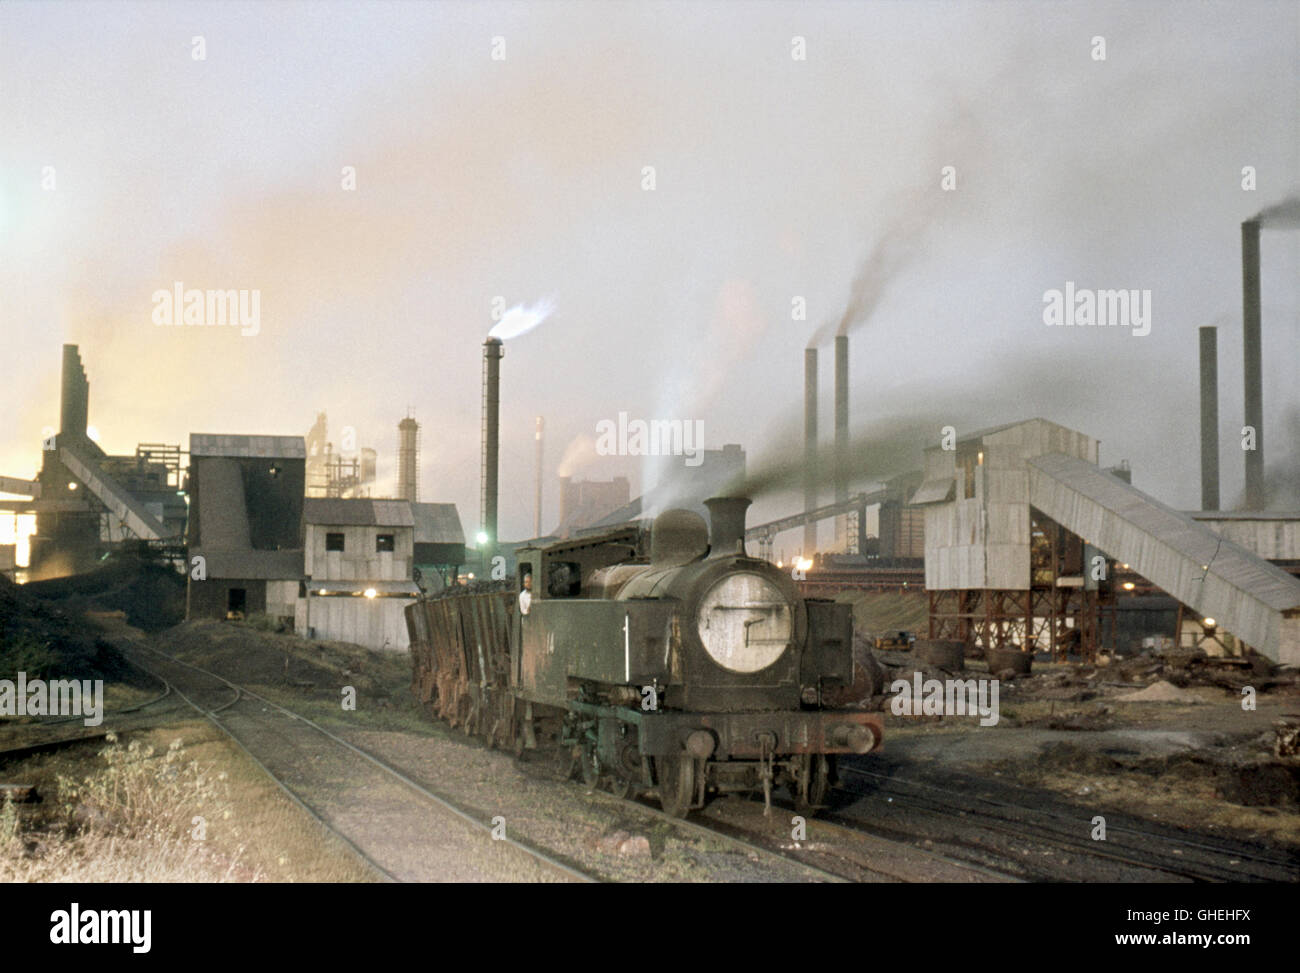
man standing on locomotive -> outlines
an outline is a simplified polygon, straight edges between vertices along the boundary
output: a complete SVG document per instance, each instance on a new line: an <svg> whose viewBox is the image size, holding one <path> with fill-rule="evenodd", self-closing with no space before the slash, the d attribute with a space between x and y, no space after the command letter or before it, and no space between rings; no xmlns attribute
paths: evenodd
<svg viewBox="0 0 1300 973"><path fill-rule="evenodd" d="M527 615L530 609L531 601L532 575L529 573L524 575L523 582L523 590L520 591L518 602L521 615Z"/></svg>

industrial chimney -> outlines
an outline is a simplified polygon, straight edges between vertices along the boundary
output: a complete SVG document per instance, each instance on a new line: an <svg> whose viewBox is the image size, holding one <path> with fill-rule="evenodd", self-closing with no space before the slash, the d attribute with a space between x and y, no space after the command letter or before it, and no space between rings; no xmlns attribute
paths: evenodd
<svg viewBox="0 0 1300 973"><path fill-rule="evenodd" d="M1254 429L1254 450L1245 450L1245 509L1250 510L1262 510L1265 505L1263 467L1261 322L1260 299L1260 222L1249 219L1241 224L1242 248L1244 390L1244 424Z"/></svg>
<svg viewBox="0 0 1300 973"><path fill-rule="evenodd" d="M494 552L497 542L498 498L499 416L499 369L504 350L502 341L490 336L483 344L482 429L480 531L479 548L486 553Z"/></svg>
<svg viewBox="0 0 1300 973"><path fill-rule="evenodd" d="M1211 325L1199 328L1200 348L1201 435L1201 509L1207 511L1217 511L1220 505L1217 368L1217 329Z"/></svg>
<svg viewBox="0 0 1300 973"><path fill-rule="evenodd" d="M818 506L817 459L818 360L817 348L810 347L805 350L805 438L804 473L805 512L810 512ZM807 523L804 528L803 553L805 557L811 557L817 546L817 523Z"/></svg>
<svg viewBox="0 0 1300 973"><path fill-rule="evenodd" d="M86 438L88 415L88 382L79 354L78 345L64 343L61 382L60 434L80 441Z"/></svg>
<svg viewBox="0 0 1300 973"><path fill-rule="evenodd" d="M543 460L544 438L544 420L542 416L537 416L535 420L535 500L534 523L534 537L540 537L542 533Z"/></svg>
<svg viewBox="0 0 1300 973"><path fill-rule="evenodd" d="M835 336L834 434L834 480L835 502L846 503L849 493L848 477L849 423L848 389L849 381L849 355L848 336L843 334ZM837 547L842 550L847 549L847 515L841 514L836 518L837 532Z"/></svg>
<svg viewBox="0 0 1300 973"><path fill-rule="evenodd" d="M419 423L409 416L399 422L398 491L398 498L410 501L418 501L419 432Z"/></svg>

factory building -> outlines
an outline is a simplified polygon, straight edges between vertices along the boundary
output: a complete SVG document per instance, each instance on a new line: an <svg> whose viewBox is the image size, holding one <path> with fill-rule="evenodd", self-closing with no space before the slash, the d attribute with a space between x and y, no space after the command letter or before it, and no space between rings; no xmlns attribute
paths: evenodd
<svg viewBox="0 0 1300 973"><path fill-rule="evenodd" d="M313 638L344 641L379 649L407 649L409 645L403 609L421 593L412 576L415 565L415 520L408 500L335 499L308 498L303 506L304 540L304 575L303 596L296 605L295 628Z"/></svg>
<svg viewBox="0 0 1300 973"><path fill-rule="evenodd" d="M561 476L559 480L560 490L560 506L559 523L553 532L555 537L568 538L576 531L596 524L615 511L625 507L630 502L630 483L626 477L617 477L607 481L589 480L575 480L571 477Z"/></svg>
<svg viewBox="0 0 1300 973"><path fill-rule="evenodd" d="M414 579L426 593L435 593L456 582L462 566L466 564L466 547L463 526L454 503L419 503L410 504L414 523Z"/></svg>
<svg viewBox="0 0 1300 973"><path fill-rule="evenodd" d="M303 572L302 518L305 486L306 449L303 437L191 434L189 475L190 515L188 539L191 568L187 591L187 618L223 618L265 614L292 626Z"/></svg>
<svg viewBox="0 0 1300 973"><path fill-rule="evenodd" d="M1175 511L1125 482L1127 470L1107 471L1097 467L1098 441L1043 419L1032 419L967 434L949 448L935 447L926 450L924 480L912 496L912 505L925 508L925 570L931 638L955 638L985 648L1015 647L1091 658L1098 647L1103 613L1113 609L1115 567L1132 572L1168 593L1217 643L1221 632L1277 661L1300 663L1300 582L1280 566L1186 514ZM1233 518L1219 514L1215 522L1249 536L1259 546L1276 541L1286 553L1286 526L1267 526L1266 519L1233 528Z"/></svg>
<svg viewBox="0 0 1300 973"><path fill-rule="evenodd" d="M880 503L878 515L878 541L877 552L879 557L892 560L919 560L925 557L924 509L911 506L911 499L923 480L923 475L919 471L891 478L884 482L884 496Z"/></svg>
<svg viewBox="0 0 1300 973"><path fill-rule="evenodd" d="M107 455L93 439L89 425L89 384L77 345L65 344L62 350L60 428L42 442L42 467L35 482L2 477L7 491L32 499L4 503L4 510L36 514L36 532L30 539L29 580L57 577L91 570L104 552L123 541L145 541L169 556L179 556L179 544L186 520L186 503L180 494L180 447L141 443L133 455Z"/></svg>
<svg viewBox="0 0 1300 973"><path fill-rule="evenodd" d="M667 456L661 458L658 466L659 478L655 486L642 495L621 506L579 531L588 532L650 518L665 509L676 508L691 510L707 518L705 500L742 488L746 469L746 453L739 444L727 444L721 449L702 449L695 457Z"/></svg>

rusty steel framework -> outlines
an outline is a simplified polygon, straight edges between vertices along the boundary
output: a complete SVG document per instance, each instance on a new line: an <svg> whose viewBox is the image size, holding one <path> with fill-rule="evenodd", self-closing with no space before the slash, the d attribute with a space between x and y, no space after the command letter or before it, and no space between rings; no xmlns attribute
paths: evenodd
<svg viewBox="0 0 1300 973"><path fill-rule="evenodd" d="M1114 612L1113 606L1101 604L1098 591L1079 588L1035 588L1026 590L929 590L929 639L954 639L982 649L1031 647L1033 651L1049 651L1054 659L1060 661L1074 653L1087 663L1095 660L1102 629L1103 616Z"/></svg>
<svg viewBox="0 0 1300 973"><path fill-rule="evenodd" d="M989 589L929 590L929 639L954 639L979 648L1018 648L1024 651L1047 651L1059 662L1074 654L1086 662L1095 661L1107 621L1113 634L1116 610L1109 585L1091 587L1084 583L1084 555L1082 541L1036 510L1031 512L1031 588L1015 590ZM1065 585L1057 583L1067 576L1076 583Z"/></svg>

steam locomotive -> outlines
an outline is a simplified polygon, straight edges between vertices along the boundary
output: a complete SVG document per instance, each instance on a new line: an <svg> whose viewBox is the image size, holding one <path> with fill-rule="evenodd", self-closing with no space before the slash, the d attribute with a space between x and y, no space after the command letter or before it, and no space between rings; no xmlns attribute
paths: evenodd
<svg viewBox="0 0 1300 973"><path fill-rule="evenodd" d="M853 681L852 622L850 606L799 597L791 577L764 560L749 558L743 546L746 498L716 498L706 502L711 524L692 511L670 510L658 515L648 532L634 526L517 551L518 577L503 591L445 593L407 606L415 693L439 719L517 752L548 747L564 747L570 773L622 796L654 790L665 812L683 818L715 792L762 791L769 806L773 789L785 785L800 813L825 807L837 754L869 752L880 747L883 726L877 714L830 708L825 698Z"/></svg>

